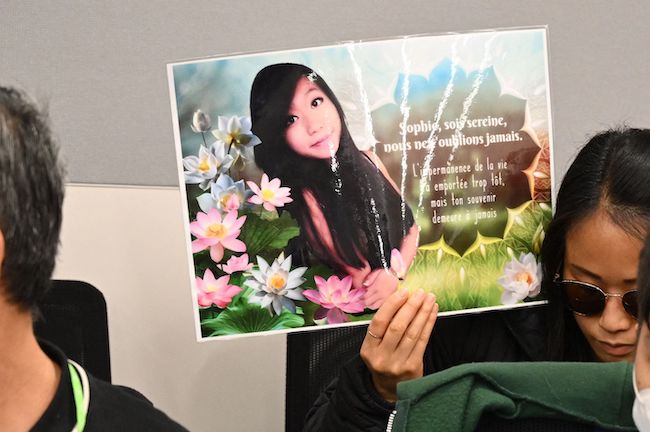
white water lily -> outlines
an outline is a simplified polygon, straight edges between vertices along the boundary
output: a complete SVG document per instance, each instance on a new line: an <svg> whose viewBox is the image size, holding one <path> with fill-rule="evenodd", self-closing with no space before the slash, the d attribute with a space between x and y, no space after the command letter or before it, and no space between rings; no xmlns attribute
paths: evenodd
<svg viewBox="0 0 650 432"><path fill-rule="evenodd" d="M219 116L217 129L212 130L212 134L220 141L224 143L228 150L228 154L232 153L236 161L240 156L244 159L253 159L252 150L254 146L261 143L260 139L250 131L252 125L250 117L240 117L236 116L228 117Z"/></svg>
<svg viewBox="0 0 650 432"><path fill-rule="evenodd" d="M211 145L209 149L201 145L198 156L193 155L185 157L182 162L184 167L185 184L198 184L202 190L208 190L219 174L226 171L232 165L233 161L232 156L226 154L223 143L217 141Z"/></svg>
<svg viewBox="0 0 650 432"><path fill-rule="evenodd" d="M535 255L531 253L521 253L519 259L514 258L506 264L503 275L498 279L498 283L505 288L501 298L501 303L505 305L512 305L528 297L536 297L540 292L541 286L542 270L541 265L537 263Z"/></svg>
<svg viewBox="0 0 650 432"><path fill-rule="evenodd" d="M213 207L223 211L239 210L245 203L252 192L246 190L243 179L236 182L226 174L221 174L214 183L211 184L210 193L206 193L197 197L197 201L202 211L206 212Z"/></svg>
<svg viewBox="0 0 650 432"><path fill-rule="evenodd" d="M248 279L244 284L255 291L249 299L250 302L257 303L266 308L272 314L280 315L284 308L295 314L296 310L294 300L306 300L302 293L303 289L299 287L305 282L303 275L308 267L301 267L291 270L291 264L292 258L290 254L285 260L283 252L269 265L263 257L257 256L258 269L250 270L254 279Z"/></svg>

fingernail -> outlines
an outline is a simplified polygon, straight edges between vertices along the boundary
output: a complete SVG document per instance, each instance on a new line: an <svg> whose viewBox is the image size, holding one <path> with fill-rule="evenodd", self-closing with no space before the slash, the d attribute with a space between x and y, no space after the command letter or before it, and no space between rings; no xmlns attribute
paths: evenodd
<svg viewBox="0 0 650 432"><path fill-rule="evenodd" d="M403 298L407 296L408 294L408 290L404 288L400 288L399 290L398 288L398 296L399 298Z"/></svg>
<svg viewBox="0 0 650 432"><path fill-rule="evenodd" d="M418 289L415 294L415 298L418 299L422 298L424 295L424 291L422 289Z"/></svg>
<svg viewBox="0 0 650 432"><path fill-rule="evenodd" d="M427 305L429 305L433 304L435 302L435 298L433 294L429 293L427 293L425 301Z"/></svg>
<svg viewBox="0 0 650 432"><path fill-rule="evenodd" d="M367 287L370 285L370 282L366 280L365 280L362 282L362 286Z"/></svg>

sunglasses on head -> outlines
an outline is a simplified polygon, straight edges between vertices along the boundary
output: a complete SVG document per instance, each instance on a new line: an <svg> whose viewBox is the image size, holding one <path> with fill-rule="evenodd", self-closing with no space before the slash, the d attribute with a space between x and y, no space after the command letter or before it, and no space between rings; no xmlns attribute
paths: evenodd
<svg viewBox="0 0 650 432"><path fill-rule="evenodd" d="M580 315L588 316L600 314L605 308L606 302L609 297L620 297L625 311L635 319L638 314L638 310L637 301L638 297L636 289L628 291L622 294L611 294L605 293L602 289L595 285L589 283L573 280L562 280L557 273L553 282L562 288L568 306L571 311Z"/></svg>

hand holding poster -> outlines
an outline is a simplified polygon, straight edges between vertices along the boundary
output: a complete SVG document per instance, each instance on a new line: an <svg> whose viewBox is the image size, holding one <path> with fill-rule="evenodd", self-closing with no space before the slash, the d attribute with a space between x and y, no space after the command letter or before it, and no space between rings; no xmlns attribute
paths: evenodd
<svg viewBox="0 0 650 432"><path fill-rule="evenodd" d="M442 312L520 303L538 295L540 276L536 259L550 215L550 126L544 29L523 30L420 37L205 60L169 65L180 173L187 192L184 198L199 329L202 337L293 329L366 320L399 285L410 289L421 288L436 293Z"/></svg>

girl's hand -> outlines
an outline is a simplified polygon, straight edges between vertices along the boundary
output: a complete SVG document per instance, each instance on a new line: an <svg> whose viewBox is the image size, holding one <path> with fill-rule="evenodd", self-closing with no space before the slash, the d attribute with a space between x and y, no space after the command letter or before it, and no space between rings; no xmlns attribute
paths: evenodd
<svg viewBox="0 0 650 432"><path fill-rule="evenodd" d="M363 285L366 289L364 300L366 307L370 309L376 310L381 307L388 297L397 290L399 281L395 275L384 269L380 268L373 271L363 280Z"/></svg>
<svg viewBox="0 0 650 432"><path fill-rule="evenodd" d="M421 289L411 295L405 290L399 290L389 297L375 315L370 324L359 354L371 373L373 383L378 393L385 399L392 402L396 401L396 394L397 382L418 378L423 375L423 356L437 317L438 307L433 294L425 294Z"/></svg>

